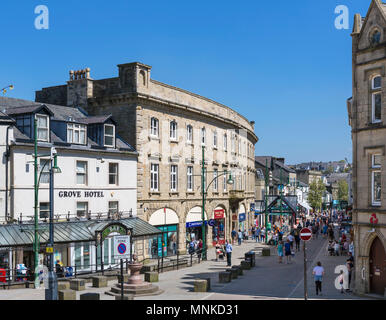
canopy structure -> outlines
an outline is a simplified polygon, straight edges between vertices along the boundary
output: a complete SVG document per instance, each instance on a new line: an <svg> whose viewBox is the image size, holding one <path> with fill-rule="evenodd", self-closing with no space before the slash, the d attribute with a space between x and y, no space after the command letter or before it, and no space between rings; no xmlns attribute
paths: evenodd
<svg viewBox="0 0 386 320"><path fill-rule="evenodd" d="M54 223L54 243L65 243L80 242L95 241L97 232L102 230L107 226L114 223L124 224L128 229L132 229L132 238L162 234L161 233L163 232L137 217L117 220L90 220L82 221L62 222ZM28 246L33 244L34 238L34 224L9 224L7 225L0 225L0 247ZM40 243L46 243L49 238L49 223L40 223L38 228L40 239Z"/></svg>
<svg viewBox="0 0 386 320"><path fill-rule="evenodd" d="M308 210L312 210L312 209L307 203L303 202L299 202L298 204L304 208Z"/></svg>

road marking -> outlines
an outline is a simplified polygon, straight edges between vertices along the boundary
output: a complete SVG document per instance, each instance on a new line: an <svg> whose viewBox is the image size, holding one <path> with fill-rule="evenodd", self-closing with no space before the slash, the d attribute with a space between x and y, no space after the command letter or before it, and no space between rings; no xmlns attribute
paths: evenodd
<svg viewBox="0 0 386 320"><path fill-rule="evenodd" d="M302 277L302 278L293 290L287 297L288 298L290 298L300 285L303 281L304 283L304 277ZM327 240L323 243L323 244L319 252L315 258L314 258L312 262L313 262L318 259L323 249L325 249L325 244ZM307 275L308 275L310 271L313 267L313 263L311 264L310 264L307 270Z"/></svg>

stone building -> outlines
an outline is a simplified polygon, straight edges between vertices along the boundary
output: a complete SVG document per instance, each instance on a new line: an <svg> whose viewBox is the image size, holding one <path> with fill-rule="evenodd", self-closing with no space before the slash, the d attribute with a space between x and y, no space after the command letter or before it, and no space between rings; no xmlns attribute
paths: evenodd
<svg viewBox="0 0 386 320"><path fill-rule="evenodd" d="M313 181L321 180L322 178L322 172L314 170L296 169L296 173L297 179L298 180L310 186Z"/></svg>
<svg viewBox="0 0 386 320"><path fill-rule="evenodd" d="M187 244L192 237L201 238L202 210L202 167L203 157L206 170L206 186L208 190L205 203L205 218L212 226L208 228L207 239L209 247L215 240L223 243L230 234L232 229L243 229L249 227L253 220L253 216L250 212L250 206L254 201L254 184L255 178L254 155L254 147L258 140L254 132L254 122L247 119L230 108L217 102L190 92L151 79L151 66L135 62L118 65L118 77L96 80L90 79L90 69L70 72L70 78L66 85L44 88L36 93L36 101L82 107L91 115L112 114L117 123L118 135L130 143L139 153L137 182L138 188L138 216L165 232L163 239L157 238L142 249L151 256L176 254L177 250L181 253L186 252ZM228 185L229 172L232 172L233 185Z"/></svg>
<svg viewBox="0 0 386 320"><path fill-rule="evenodd" d="M385 145L386 141L386 72L386 55L385 51L386 43L386 5L378 0L373 0L367 13L366 17L362 18L360 14L355 15L352 35L352 98L347 100L349 123L352 129L353 159L353 217L355 254L355 290L359 293L374 293L383 295L386 285L386 169Z"/></svg>

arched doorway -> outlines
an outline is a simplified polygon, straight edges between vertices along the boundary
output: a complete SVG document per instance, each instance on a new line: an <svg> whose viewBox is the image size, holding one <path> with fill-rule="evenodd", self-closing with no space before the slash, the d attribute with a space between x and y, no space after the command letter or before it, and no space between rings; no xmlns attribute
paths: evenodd
<svg viewBox="0 0 386 320"><path fill-rule="evenodd" d="M150 240L149 247L149 255L153 257L153 258L165 256L172 256L177 254L179 237L178 230L179 219L177 214L174 210L167 208L163 208L156 211L151 215L149 219L149 223L154 226L159 230L163 231L163 234L157 236Z"/></svg>
<svg viewBox="0 0 386 320"><path fill-rule="evenodd" d="M196 206L189 210L189 211L186 217L186 245L188 246L189 242L193 240L203 240L202 231L202 207L198 206ZM204 212L205 222L206 229L205 230L206 235L205 239L207 239L208 230L207 226L208 220L206 212Z"/></svg>
<svg viewBox="0 0 386 320"><path fill-rule="evenodd" d="M370 251L369 261L370 265L370 292L377 294L384 295L384 291L386 287L386 254L385 249L379 237L376 237L373 242Z"/></svg>

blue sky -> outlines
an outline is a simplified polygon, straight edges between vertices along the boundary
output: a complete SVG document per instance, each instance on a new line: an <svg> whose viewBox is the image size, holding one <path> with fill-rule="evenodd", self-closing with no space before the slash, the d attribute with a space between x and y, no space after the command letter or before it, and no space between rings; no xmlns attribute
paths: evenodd
<svg viewBox="0 0 386 320"><path fill-rule="evenodd" d="M285 157L287 163L351 159L351 137L345 100L351 96L351 32L354 13L366 14L371 0L315 1L311 0L243 1L134 1L120 0L110 1L92 0L73 1L16 0L2 3L0 22L2 45L0 49L0 88L12 83L16 86L7 96L34 100L34 91L49 86L63 84L68 80L68 70L90 67L93 79L118 76L117 64L138 61L152 66L152 78L202 95L230 106L249 119L256 121L255 130L260 139L256 147L256 154ZM34 28L35 7L43 4L49 8L49 30L38 30ZM349 30L337 30L333 24L337 15L334 11L337 5L346 5L349 9Z"/></svg>

